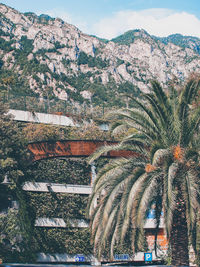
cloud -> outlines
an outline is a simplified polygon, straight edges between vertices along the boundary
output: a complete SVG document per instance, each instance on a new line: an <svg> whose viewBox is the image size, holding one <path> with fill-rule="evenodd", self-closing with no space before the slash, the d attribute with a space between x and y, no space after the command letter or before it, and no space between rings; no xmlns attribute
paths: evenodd
<svg viewBox="0 0 200 267"><path fill-rule="evenodd" d="M86 30L91 34L94 34L99 37L104 38L111 39L129 30L138 29L144 29L150 34L162 37L167 36L171 34L179 33L183 35L187 35L200 37L200 21L195 15L184 12L176 12L172 10L168 9L153 8L139 11L134 11L128 10L122 11L115 13L110 17L105 18L94 24L91 28Z"/></svg>
<svg viewBox="0 0 200 267"><path fill-rule="evenodd" d="M142 29L146 30L149 34L162 37L165 37L171 34L179 33L183 35L187 35L200 37L200 21L195 15L185 12L177 12L173 10L161 8L155 8L142 10L138 11L130 10L124 10L114 13L109 17L104 18L94 23L86 16L84 18L73 14L71 14L61 8L53 9L41 12L49 15L53 17L58 17L62 19L66 22L74 25L78 28L85 33L95 35L102 38L111 39L120 35L129 30L138 29Z"/></svg>

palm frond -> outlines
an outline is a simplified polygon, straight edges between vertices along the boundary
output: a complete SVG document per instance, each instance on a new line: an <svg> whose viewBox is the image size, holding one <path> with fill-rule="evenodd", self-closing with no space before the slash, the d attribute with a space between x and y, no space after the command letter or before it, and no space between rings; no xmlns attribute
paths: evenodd
<svg viewBox="0 0 200 267"><path fill-rule="evenodd" d="M190 111L189 106L194 100L200 87L200 81L190 80L186 85L181 95L178 109L179 119L182 123L182 127L180 143L183 144L187 143L187 135L189 134L188 130L189 118Z"/></svg>
<svg viewBox="0 0 200 267"><path fill-rule="evenodd" d="M124 197L126 201L125 211L124 216L124 218L121 230L121 240L124 240L124 238L126 234L130 224L131 220L131 213L134 205L134 201L133 200L137 191L137 190L140 186L140 184L145 178L146 180L146 174L144 169L140 168L137 170L136 170L126 189L126 190L124 193ZM133 227L136 228L136 227L133 222Z"/></svg>
<svg viewBox="0 0 200 267"><path fill-rule="evenodd" d="M193 138L195 131L196 133L199 129L200 125L200 106L196 111L196 112L194 111L190 119L190 123L188 123L189 125L188 124L188 128L187 145L189 142Z"/></svg>
<svg viewBox="0 0 200 267"><path fill-rule="evenodd" d="M152 122L145 112L138 111L134 109L127 109L124 111L119 111L115 113L118 117L122 117L124 119L117 122L121 122L121 124L125 125L130 128L134 128L139 131L146 135L148 137L152 139L153 138L155 138L155 134L159 135L160 134L158 130L154 124ZM117 127L121 126L115 122L114 122L113 126L111 126L112 131Z"/></svg>
<svg viewBox="0 0 200 267"><path fill-rule="evenodd" d="M113 150L121 150L121 145L119 144L115 145L108 145L101 147L95 151L96 152L89 157L88 158L88 163L90 164L100 157L104 154L105 154Z"/></svg>
<svg viewBox="0 0 200 267"><path fill-rule="evenodd" d="M144 111L143 112L143 113L147 114L149 118L152 122L156 129L159 129L159 127L157 119L154 114L150 109L147 104L147 106L146 107L145 103L142 102L141 99L134 98L130 96L127 97L130 97L134 105L135 103L138 108L138 110Z"/></svg>
<svg viewBox="0 0 200 267"><path fill-rule="evenodd" d="M151 82L152 88L155 96L160 104L163 108L165 113L166 113L166 115L170 113L171 111L171 107L170 102L166 94L159 83L155 80Z"/></svg>
<svg viewBox="0 0 200 267"><path fill-rule="evenodd" d="M186 204L186 214L188 225L188 229L190 233L193 231L196 220L196 213L198 209L199 211L200 205L200 204L198 200L199 198L199 190L197 174L194 170L189 170L189 171L185 173L184 178L185 178L183 183L182 184L182 189Z"/></svg>
<svg viewBox="0 0 200 267"><path fill-rule="evenodd" d="M138 204L137 211L137 217L135 218L137 221L137 225L142 229L146 220L146 214L148 210L148 203L152 201L152 199L155 199L155 193L157 192L158 180L159 176L160 178L160 174L159 171L157 175L153 173L150 175L148 181L143 186L143 191L141 195L141 198Z"/></svg>

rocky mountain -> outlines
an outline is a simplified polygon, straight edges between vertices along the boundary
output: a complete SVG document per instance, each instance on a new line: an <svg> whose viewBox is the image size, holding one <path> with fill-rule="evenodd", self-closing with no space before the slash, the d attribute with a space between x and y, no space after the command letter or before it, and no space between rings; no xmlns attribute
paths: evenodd
<svg viewBox="0 0 200 267"><path fill-rule="evenodd" d="M52 18L47 15L42 15L38 16L31 12L23 14L1 3L0 6L0 92L14 92L29 95L48 96L49 99L54 98L63 99L73 103L91 102L99 106L102 102L114 105L118 105L122 100L118 97L120 93L125 92L133 95L137 95L142 91L148 91L151 79L157 79L165 86L175 77L181 80L186 79L191 72L200 72L200 39L193 37L187 37L180 35L172 35L165 38L160 38L149 35L145 30L133 30L109 41L85 34L74 26L69 24L58 18Z"/></svg>

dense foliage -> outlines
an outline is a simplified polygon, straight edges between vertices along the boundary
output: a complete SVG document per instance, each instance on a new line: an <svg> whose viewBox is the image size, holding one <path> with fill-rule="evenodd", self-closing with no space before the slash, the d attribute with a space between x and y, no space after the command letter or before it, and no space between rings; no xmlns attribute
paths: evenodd
<svg viewBox="0 0 200 267"><path fill-rule="evenodd" d="M0 232L1 233L0 238L1 256L4 261L14 261L17 259L21 261L27 260L27 254L30 261L33 257L29 249L30 247L31 232L30 219L27 217L26 206L21 186L25 178L25 173L28 160L26 148L27 145L23 136L17 124L12 120L10 115L7 115L7 109L0 102L0 181L1 179L0 188L0 207L2 212L0 218L1 223ZM12 204L17 200L19 204L19 209L16 211Z"/></svg>
<svg viewBox="0 0 200 267"><path fill-rule="evenodd" d="M80 229L82 228L72 228L70 221L72 219L86 219L86 215L85 217L88 195L56 193L52 192L25 192L25 197L29 212L29 218L34 222L36 218L63 218L66 223L66 228L57 228L35 227L32 228L33 233L32 244L32 248L35 254L39 252L42 253L57 253L78 254L82 253L88 255L92 253L92 248L90 244L90 234L88 228ZM84 159L62 159L56 158L36 162L30 165L26 173L26 179L29 181L65 184L88 185L90 184L91 168Z"/></svg>
<svg viewBox="0 0 200 267"><path fill-rule="evenodd" d="M28 193L27 194L27 202L28 200L30 206L33 210L34 215L35 214L36 218L62 218L66 221L65 222L69 224L69 220L70 218L79 219L85 219L86 207L87 205L88 195L71 194L55 193L34 193L30 192Z"/></svg>
<svg viewBox="0 0 200 267"><path fill-rule="evenodd" d="M73 256L73 255L80 254L88 255L92 254L92 247L90 243L90 236L89 229L68 229L70 228L64 229L39 228L35 229L34 234L33 247L35 247L35 252L40 253L38 252L49 253L66 253Z"/></svg>
<svg viewBox="0 0 200 267"><path fill-rule="evenodd" d="M30 165L30 161L27 161L26 146L25 140L33 138L41 138L47 136L48 141L59 137L54 132L55 128L48 126L35 125L29 124L27 129L22 124L13 122L9 116L5 115L6 109L1 105L1 145L2 152L0 161L1 165L0 169L2 181L6 174L12 182L8 188L5 184L0 186L1 210L9 207L8 213L2 213L0 217L1 224L0 231L0 245L1 251L0 256L4 262L35 262L37 252L52 253L64 253L73 254L82 253L87 255L92 253L92 248L90 244L90 236L89 229L71 228L70 219L86 219L85 215L87 203L88 195L70 194L61 194L52 192L44 193L38 193L22 191L23 182L28 181L72 184L81 185L89 185L91 177L91 166L83 159L58 159L60 158L39 161ZM36 218L42 218L63 218L67 225L67 229L55 228L38 228L34 227ZM17 200L19 209L12 207L12 200ZM26 129L22 132L21 129ZM25 136L21 134L24 132Z"/></svg>
<svg viewBox="0 0 200 267"><path fill-rule="evenodd" d="M23 136L20 130L17 125L11 118L11 116L6 114L7 110L4 105L0 101L0 175L1 183L4 179L6 175L14 185L20 183L20 179L23 179L24 174L24 170L26 166L26 144Z"/></svg>
<svg viewBox="0 0 200 267"><path fill-rule="evenodd" d="M28 206L30 220L34 223L36 218L63 218L67 226L66 228L57 228L33 227L32 249L35 254L40 252L47 253L66 253L71 255L80 254L88 255L92 254L92 246L90 242L91 237L89 228L72 228L70 221L72 219L83 219L87 221L86 216L86 210L88 199L88 195L56 193L52 192L24 192L25 196L25 200ZM91 177L91 168L84 159L62 159L56 158L36 162L30 166L26 173L26 178L28 181L61 183L81 185L89 185ZM129 245L129 239L129 237L124 245L115 247L115 253L129 253L131 256L131 248ZM97 170L107 162L107 159L99 159L95 164ZM108 252L107 250L104 255L107 256Z"/></svg>
<svg viewBox="0 0 200 267"><path fill-rule="evenodd" d="M50 125L46 124L40 124L28 123L25 125L23 125L22 130L25 137L28 142L48 141L53 141L60 140L69 139L71 135L70 133L71 129L66 127Z"/></svg>
<svg viewBox="0 0 200 267"><path fill-rule="evenodd" d="M11 208L9 208L7 213L5 212L1 213L0 216L0 257L3 261L4 262L25 262L34 260L34 256L33 254L29 249L30 243L28 242L27 237L22 228L21 224L22 220L20 217L19 211L15 209ZM31 237L28 237L29 241Z"/></svg>
<svg viewBox="0 0 200 267"><path fill-rule="evenodd" d="M64 159L54 158L56 159L51 159L43 160L36 162L31 165L27 171L27 179L30 181L45 182L64 183L69 184L86 185L90 184L90 176L91 166L83 159L74 159L62 158Z"/></svg>

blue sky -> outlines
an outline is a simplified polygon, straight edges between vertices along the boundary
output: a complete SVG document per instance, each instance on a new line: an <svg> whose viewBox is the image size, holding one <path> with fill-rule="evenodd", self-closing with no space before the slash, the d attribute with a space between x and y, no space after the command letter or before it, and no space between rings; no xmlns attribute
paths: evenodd
<svg viewBox="0 0 200 267"><path fill-rule="evenodd" d="M21 12L33 11L37 14L48 14L54 17L60 17L65 21L74 25L84 32L89 34L93 34L103 38L111 39L131 29L144 29L151 34L158 36L167 36L174 33L180 33L184 35L190 35L200 37L200 0L32 0L4 0L0 2L10 6Z"/></svg>

